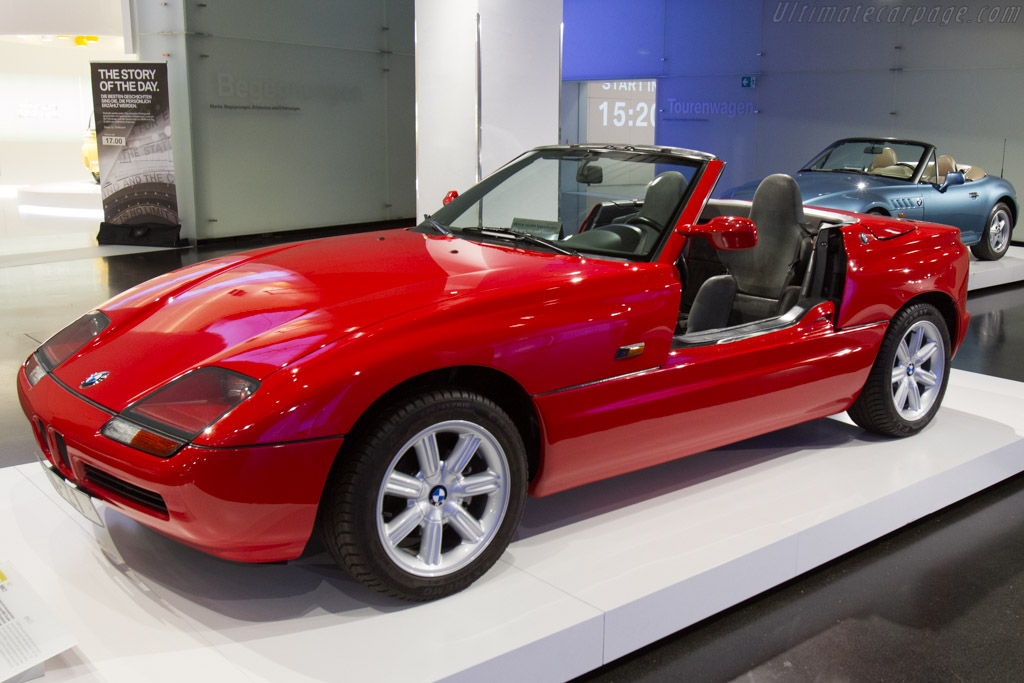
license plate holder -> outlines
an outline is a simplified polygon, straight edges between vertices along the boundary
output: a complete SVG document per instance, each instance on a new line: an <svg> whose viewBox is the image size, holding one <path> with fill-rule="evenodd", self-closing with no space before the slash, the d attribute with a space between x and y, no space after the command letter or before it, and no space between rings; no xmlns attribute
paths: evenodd
<svg viewBox="0 0 1024 683"><path fill-rule="evenodd" d="M93 502L93 498L74 483L68 480L47 463L40 462L48 479L60 497L92 523L101 527L105 526L97 511Z"/></svg>

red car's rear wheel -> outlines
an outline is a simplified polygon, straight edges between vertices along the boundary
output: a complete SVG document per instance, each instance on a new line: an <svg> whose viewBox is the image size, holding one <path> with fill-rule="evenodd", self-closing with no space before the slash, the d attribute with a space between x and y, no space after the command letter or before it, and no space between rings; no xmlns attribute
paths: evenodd
<svg viewBox="0 0 1024 683"><path fill-rule="evenodd" d="M929 423L939 408L947 383L951 356L949 336L945 321L931 304L918 303L905 308L898 312L890 324L863 390L848 412L855 423L866 429L889 436L900 437L915 434Z"/></svg>

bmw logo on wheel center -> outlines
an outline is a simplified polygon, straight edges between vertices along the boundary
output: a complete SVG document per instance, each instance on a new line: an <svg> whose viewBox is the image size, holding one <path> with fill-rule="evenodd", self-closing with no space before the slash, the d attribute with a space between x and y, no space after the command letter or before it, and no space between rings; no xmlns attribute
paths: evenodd
<svg viewBox="0 0 1024 683"><path fill-rule="evenodd" d="M84 380L80 383L80 388L89 388L105 380L110 374L108 371L102 371L98 372L95 372L91 374Z"/></svg>
<svg viewBox="0 0 1024 683"><path fill-rule="evenodd" d="M442 486L437 486L430 492L430 501L435 506L441 506L447 498L447 490Z"/></svg>

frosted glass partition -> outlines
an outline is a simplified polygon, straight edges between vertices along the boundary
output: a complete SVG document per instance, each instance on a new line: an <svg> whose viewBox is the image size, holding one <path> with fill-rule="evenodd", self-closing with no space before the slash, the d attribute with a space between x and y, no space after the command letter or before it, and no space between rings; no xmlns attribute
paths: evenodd
<svg viewBox="0 0 1024 683"><path fill-rule="evenodd" d="M186 122L172 109L172 127L186 131L191 125L191 174L186 161L178 179L194 188L194 235L203 239L413 217L414 209L414 169L413 0L366 0L357 4L315 0L299 4L259 1L224 0L216 3L168 3L143 9L139 32L143 53L163 50L172 72L172 97L188 101ZM185 39L166 46L160 33L175 30L174 13L184 17Z"/></svg>

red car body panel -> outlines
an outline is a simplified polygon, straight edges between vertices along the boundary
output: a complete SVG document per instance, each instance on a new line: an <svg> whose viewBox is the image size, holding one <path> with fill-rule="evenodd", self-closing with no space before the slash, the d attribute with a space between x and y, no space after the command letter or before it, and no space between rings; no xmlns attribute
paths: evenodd
<svg viewBox="0 0 1024 683"><path fill-rule="evenodd" d="M841 227L847 275L841 300L817 302L790 324L761 334L704 344L681 343L674 333L682 288L675 262L718 179L722 163L710 160L659 255L647 263L574 256L401 230L337 237L263 249L194 265L133 288L100 307L112 324L33 387L20 371L18 393L45 455L61 473L140 522L202 550L231 559L263 562L298 557L311 533L324 484L344 440L368 409L396 386L438 370L471 367L504 374L532 406L539 429L539 464L529 492L545 495L847 409L861 390L892 315L916 296L940 297L951 319L954 351L966 331L967 254L954 228L850 214L855 223ZM158 458L107 439L99 431L111 416L175 378L204 365L227 368L260 380L260 389L171 458ZM85 465L163 498L166 513L141 504L86 472ZM105 382L81 389L83 379L102 369L112 373ZM69 469L53 442L54 429L66 440ZM642 353L617 360L619 349L640 344Z"/></svg>
<svg viewBox="0 0 1024 683"><path fill-rule="evenodd" d="M24 411L32 416L35 435L44 455L61 474L130 517L195 548L227 559L258 562L288 559L300 556L312 529L324 483L343 439L338 438L269 446L213 450L190 445L171 458L141 457L147 455L102 436L99 431L111 415L83 401L48 376L30 389L22 371L17 386ZM123 483L160 496L167 511L150 504L139 504L139 495L124 495ZM64 439L70 469L65 463L54 440L57 432ZM96 470L123 482L114 488Z"/></svg>
<svg viewBox="0 0 1024 683"><path fill-rule="evenodd" d="M783 427L843 411L851 404L863 385L886 327L884 322L837 333L832 330L831 303L811 309L799 324L777 336L753 337L722 346L709 345L673 351L664 366L639 376L538 398L538 404L545 419L545 459L530 491L534 495L544 495L731 443Z"/></svg>
<svg viewBox="0 0 1024 683"><path fill-rule="evenodd" d="M908 301L923 294L934 293L959 302L966 301L968 272L967 267L953 268L949 265L967 259L967 247L950 242L944 226L893 219L877 216L864 216L860 225L876 233L894 223L900 227L912 224L916 230L903 232L899 237L884 239L868 238L866 242L860 238L861 230L844 230L844 247L848 260L848 275L842 308L836 325L847 327L890 318ZM954 351L958 348L966 332L969 316L960 305L954 329L950 329ZM910 262L914 264L912 278L908 278Z"/></svg>

